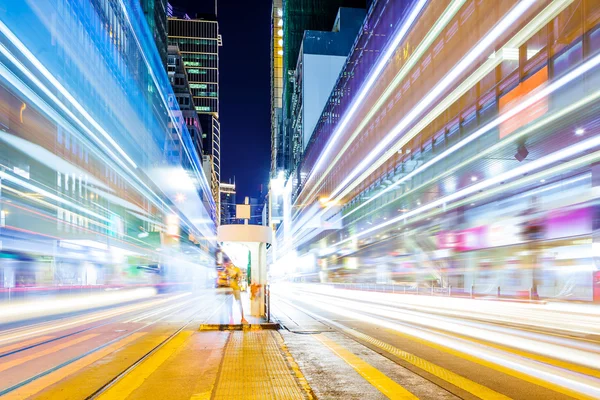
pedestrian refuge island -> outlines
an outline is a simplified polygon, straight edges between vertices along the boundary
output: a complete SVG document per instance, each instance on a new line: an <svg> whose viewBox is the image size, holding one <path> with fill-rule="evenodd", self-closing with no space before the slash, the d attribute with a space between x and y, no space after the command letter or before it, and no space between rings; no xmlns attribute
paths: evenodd
<svg viewBox="0 0 600 400"><path fill-rule="evenodd" d="M265 288L268 283L267 272L267 265L266 246L272 242L272 232L269 227L260 225L240 224L232 224L230 225L219 225L217 232L217 240L222 243L225 249L228 243L240 244L249 251L250 271L249 270L250 280L249 292L254 294L250 302L250 315L257 317L266 318L265 302L267 301L265 297Z"/></svg>

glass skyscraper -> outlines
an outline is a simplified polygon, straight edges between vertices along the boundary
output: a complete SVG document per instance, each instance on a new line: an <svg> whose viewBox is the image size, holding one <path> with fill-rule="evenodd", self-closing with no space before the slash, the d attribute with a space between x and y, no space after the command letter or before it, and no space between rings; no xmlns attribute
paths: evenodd
<svg viewBox="0 0 600 400"><path fill-rule="evenodd" d="M166 65L167 61L167 0L140 0L143 12L153 37L163 64Z"/></svg>
<svg viewBox="0 0 600 400"><path fill-rule="evenodd" d="M202 126L203 135L204 163L205 172L210 182L212 194L217 205L216 210L220 211L219 203L220 199L219 191L220 175L220 135L219 112L219 48L222 44L218 23L214 15L203 15L192 19L187 14L179 13L173 13L168 19L168 39L169 45L176 45L179 49L187 75L194 104ZM221 216L216 216L218 222Z"/></svg>

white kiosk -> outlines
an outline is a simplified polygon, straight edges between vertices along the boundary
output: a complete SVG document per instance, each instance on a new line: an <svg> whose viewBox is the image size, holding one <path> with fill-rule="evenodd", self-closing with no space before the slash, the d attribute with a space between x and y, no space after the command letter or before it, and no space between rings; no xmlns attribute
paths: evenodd
<svg viewBox="0 0 600 400"><path fill-rule="evenodd" d="M250 204L245 204L236 206L236 218L241 219L245 219L245 225L238 224L222 225L217 228L217 240L225 245L229 242L241 244L250 251L250 281L249 290L251 294L254 289L256 294L252 297L250 314L255 317L265 317L265 288L268 282L267 277L267 264L266 247L272 240L272 230L267 226L247 224L250 217Z"/></svg>

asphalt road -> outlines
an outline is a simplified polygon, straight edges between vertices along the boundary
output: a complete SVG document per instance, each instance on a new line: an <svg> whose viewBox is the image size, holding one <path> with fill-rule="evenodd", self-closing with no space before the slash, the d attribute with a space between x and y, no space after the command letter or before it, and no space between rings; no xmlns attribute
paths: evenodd
<svg viewBox="0 0 600 400"><path fill-rule="evenodd" d="M0 397L10 399L239 399L509 399L600 399L600 311L598 307L580 304L530 304L345 290L316 285L274 285L272 289L272 315L283 327L278 331L247 329L243 331L200 331L199 327L208 321L225 321L225 325L238 322L240 316L230 294L221 290L208 290L155 295L85 310L81 304L63 306L74 311L17 320L13 314L9 322L0 326ZM33 302L34 308L43 309L44 305Z"/></svg>
<svg viewBox="0 0 600 400"><path fill-rule="evenodd" d="M418 398L492 398L535 399L600 398L600 309L594 305L532 304L367 292L338 289L315 285L283 285L272 289L273 313L288 330L284 335L288 347L318 398L385 398L385 388L377 387L377 379L368 376L376 370Z"/></svg>
<svg viewBox="0 0 600 400"><path fill-rule="evenodd" d="M216 312L222 306L225 296L214 296L214 289L194 294L188 292L159 295L131 302L49 317L45 319L39 316L30 321L0 325L0 397L5 398L41 398L82 399L91 397L158 346L186 328L194 332L200 324Z"/></svg>

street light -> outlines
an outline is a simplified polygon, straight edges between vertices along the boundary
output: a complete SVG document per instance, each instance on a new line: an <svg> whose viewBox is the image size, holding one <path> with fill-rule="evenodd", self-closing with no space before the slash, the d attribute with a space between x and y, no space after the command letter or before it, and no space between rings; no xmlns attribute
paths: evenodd
<svg viewBox="0 0 600 400"><path fill-rule="evenodd" d="M283 194L285 185L285 176L283 171L279 171L278 174L277 178L271 179L270 183L271 191L272 189L274 195L277 196Z"/></svg>

